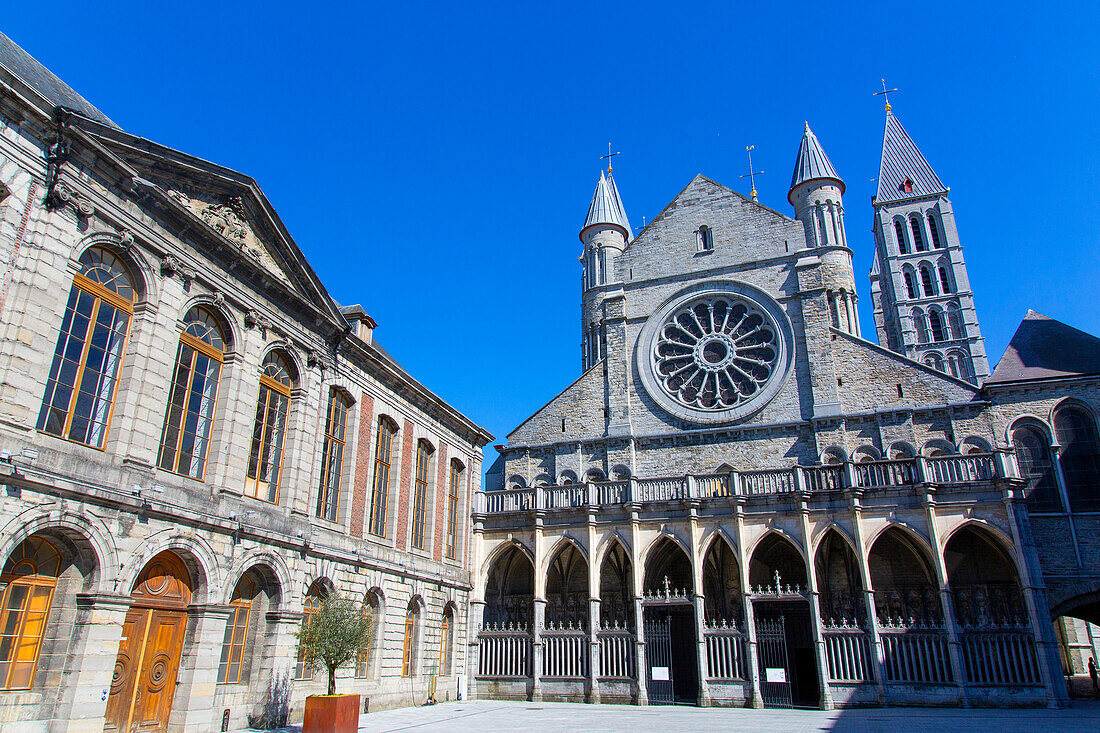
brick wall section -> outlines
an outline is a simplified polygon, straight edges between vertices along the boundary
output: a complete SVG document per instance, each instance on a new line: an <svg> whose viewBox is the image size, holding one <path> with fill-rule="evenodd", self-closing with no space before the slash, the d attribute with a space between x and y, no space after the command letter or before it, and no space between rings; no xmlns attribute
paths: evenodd
<svg viewBox="0 0 1100 733"><path fill-rule="evenodd" d="M400 486L397 501L397 520L395 540L396 547L401 550L408 550L408 526L411 503L411 479L416 459L414 449L413 422L406 419L404 425L402 443L402 460Z"/></svg>
<svg viewBox="0 0 1100 733"><path fill-rule="evenodd" d="M446 444L441 442L437 451L437 494L434 506L434 533L433 554L434 560L441 560L444 552L445 536L445 529L448 518L448 485L450 469Z"/></svg>
<svg viewBox="0 0 1100 733"><path fill-rule="evenodd" d="M364 533L364 517L368 506L371 489L368 481L373 462L371 452L373 433L373 398L364 392L359 403L360 417L357 457L353 488L351 526L351 532L354 536L362 537Z"/></svg>

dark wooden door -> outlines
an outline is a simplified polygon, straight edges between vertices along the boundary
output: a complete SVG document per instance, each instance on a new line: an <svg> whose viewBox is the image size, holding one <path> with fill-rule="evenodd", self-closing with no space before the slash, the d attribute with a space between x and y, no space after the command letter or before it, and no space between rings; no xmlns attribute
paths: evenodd
<svg viewBox="0 0 1100 733"><path fill-rule="evenodd" d="M164 552L152 559L139 577L132 594L135 601L125 620L107 705L104 731L111 733L147 733L167 730L186 630L187 614L185 609L190 600L190 580L183 562L171 552Z"/></svg>

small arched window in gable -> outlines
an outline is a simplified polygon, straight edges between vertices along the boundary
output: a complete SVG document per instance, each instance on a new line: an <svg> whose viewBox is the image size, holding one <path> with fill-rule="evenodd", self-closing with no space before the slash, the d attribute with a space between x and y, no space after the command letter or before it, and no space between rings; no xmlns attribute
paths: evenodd
<svg viewBox="0 0 1100 733"><path fill-rule="evenodd" d="M941 312L937 310L931 310L928 315L928 319L932 340L936 342L947 340L947 336Z"/></svg>
<svg viewBox="0 0 1100 733"><path fill-rule="evenodd" d="M921 228L920 219L914 216L910 221L911 230L913 237L914 246L916 251L920 252L926 249Z"/></svg>
<svg viewBox="0 0 1100 733"><path fill-rule="evenodd" d="M898 220L894 220L894 228L900 254L908 254L908 249L905 237L904 228L902 222Z"/></svg>
<svg viewBox="0 0 1100 733"><path fill-rule="evenodd" d="M911 178L907 177L899 186L899 192L906 193L912 193L914 189L914 183Z"/></svg>
<svg viewBox="0 0 1100 733"><path fill-rule="evenodd" d="M951 293L952 291L951 281L946 268L942 266L939 269L939 274L941 289L942 293Z"/></svg>
<svg viewBox="0 0 1100 733"><path fill-rule="evenodd" d="M930 296L935 295L935 287L930 268L923 264L920 269L921 280L924 296Z"/></svg>
<svg viewBox="0 0 1100 733"><path fill-rule="evenodd" d="M714 247L713 234L712 230L708 226L704 225L698 229L698 251L703 252L713 251Z"/></svg>
<svg viewBox="0 0 1100 733"><path fill-rule="evenodd" d="M929 228L930 236L933 248L938 249L942 247L942 243L940 238L939 231L934 215L930 212L927 216L927 220Z"/></svg>
<svg viewBox="0 0 1100 733"><path fill-rule="evenodd" d="M903 275L905 283L907 294L910 299L918 298L918 296L912 271L905 271Z"/></svg>

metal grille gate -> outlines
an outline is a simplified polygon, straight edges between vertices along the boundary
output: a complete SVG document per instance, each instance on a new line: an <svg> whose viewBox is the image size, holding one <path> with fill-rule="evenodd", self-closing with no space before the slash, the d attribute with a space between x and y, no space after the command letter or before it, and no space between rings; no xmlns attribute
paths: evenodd
<svg viewBox="0 0 1100 733"><path fill-rule="evenodd" d="M646 645L646 656L648 664L647 683L648 699L651 704L675 704L672 662L671 626L671 615L664 615L656 618L645 620L644 626Z"/></svg>
<svg viewBox="0 0 1100 733"><path fill-rule="evenodd" d="M788 660L785 624L784 615L773 619L761 618L756 619L756 637L758 652L761 691L765 707L778 708L793 708L792 693Z"/></svg>

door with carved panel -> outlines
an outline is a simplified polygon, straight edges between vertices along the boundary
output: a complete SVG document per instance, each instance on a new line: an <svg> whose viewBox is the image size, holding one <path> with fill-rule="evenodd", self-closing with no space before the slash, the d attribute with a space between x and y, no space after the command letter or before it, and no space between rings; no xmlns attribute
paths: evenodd
<svg viewBox="0 0 1100 733"><path fill-rule="evenodd" d="M125 620L107 705L105 730L115 733L166 731L172 705L187 623L186 607L190 601L191 587L189 575L182 561L172 552L164 552L153 558L143 570L136 583L132 595L134 602Z"/></svg>

